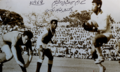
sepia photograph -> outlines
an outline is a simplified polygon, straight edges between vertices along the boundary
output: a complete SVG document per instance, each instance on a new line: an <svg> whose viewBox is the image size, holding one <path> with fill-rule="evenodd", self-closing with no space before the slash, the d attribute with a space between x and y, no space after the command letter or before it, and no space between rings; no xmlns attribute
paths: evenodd
<svg viewBox="0 0 120 72"><path fill-rule="evenodd" d="M120 35L120 14L119 16L120 10L120 0L0 0L0 72L120 72Z"/></svg>

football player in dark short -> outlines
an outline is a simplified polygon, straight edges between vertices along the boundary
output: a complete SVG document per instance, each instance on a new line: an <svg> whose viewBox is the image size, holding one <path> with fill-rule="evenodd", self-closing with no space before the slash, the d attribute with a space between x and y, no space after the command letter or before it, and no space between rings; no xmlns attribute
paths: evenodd
<svg viewBox="0 0 120 72"><path fill-rule="evenodd" d="M37 40L37 44L36 48L38 49L39 58L37 62L37 65L36 72L40 72L40 70L42 63L44 59L44 56L47 56L48 58L48 72L51 72L52 67L53 63L53 56L51 51L47 46L47 45L49 42L53 43L52 38L54 36L55 32L55 30L57 26L58 21L54 19L52 20L51 20L50 24L46 27L44 29L43 33L39 36Z"/></svg>
<svg viewBox="0 0 120 72"><path fill-rule="evenodd" d="M27 72L26 68L28 67L32 59L32 47L31 38L33 37L33 33L30 31L19 32L17 31L11 31L13 32L9 32L5 34L4 33L1 37L0 35L0 47L2 51L5 55L6 56L3 56L0 60L0 69L1 71L0 72L2 72L2 68L3 64L4 63L10 60L14 57L18 65L21 67L22 71L23 72ZM28 53L28 59L26 63L25 65L25 63L21 53L22 51L21 45L25 45L26 47L26 49Z"/></svg>
<svg viewBox="0 0 120 72"><path fill-rule="evenodd" d="M104 58L102 54L101 45L102 47L103 43L107 43L112 37L111 26L111 19L110 21L111 16L106 14L105 12L104 14L101 8L102 4L102 0L93 0L92 3L92 12L93 12L91 16L91 19L87 22L83 24L84 29L91 32L96 32L96 35L93 37L92 42L92 48L96 48L95 49L97 52L98 57L95 62L97 64L102 63L100 62L104 62Z"/></svg>

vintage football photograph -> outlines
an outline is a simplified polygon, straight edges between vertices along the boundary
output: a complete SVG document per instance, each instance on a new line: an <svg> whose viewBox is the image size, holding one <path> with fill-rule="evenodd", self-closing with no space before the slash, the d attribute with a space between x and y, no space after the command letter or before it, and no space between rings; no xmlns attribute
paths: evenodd
<svg viewBox="0 0 120 72"><path fill-rule="evenodd" d="M0 72L120 72L120 35L120 14L120 0L0 0Z"/></svg>

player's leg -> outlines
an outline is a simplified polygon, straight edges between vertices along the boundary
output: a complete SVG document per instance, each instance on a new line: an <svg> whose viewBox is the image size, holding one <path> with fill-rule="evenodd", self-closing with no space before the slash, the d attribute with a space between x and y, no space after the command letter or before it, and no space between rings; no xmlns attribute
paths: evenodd
<svg viewBox="0 0 120 72"><path fill-rule="evenodd" d="M0 47L2 51L5 55L6 56L4 56L0 59L0 63L2 63L11 59L12 57L12 53L10 49L10 46L4 42L3 38L2 37L1 35L0 37Z"/></svg>
<svg viewBox="0 0 120 72"><path fill-rule="evenodd" d="M90 53L93 59L96 60L94 58L96 58L96 47L95 49L94 43L95 39L94 41L95 38L92 38L91 51ZM98 54L97 57L98 59ZM94 57L94 56L95 56L95 57Z"/></svg>
<svg viewBox="0 0 120 72"><path fill-rule="evenodd" d="M99 72L105 72L106 69L105 66L102 65L102 63L99 63L97 64L99 68ZM98 57L96 49L93 53L92 57L96 62L96 60Z"/></svg>
<svg viewBox="0 0 120 72"><path fill-rule="evenodd" d="M40 72L40 70L44 57L44 49L40 49L39 47L38 52L39 58L37 62L36 72Z"/></svg>
<svg viewBox="0 0 120 72"><path fill-rule="evenodd" d="M2 55L5 55L1 57L0 62L0 72L2 72L2 67L4 62L9 61L11 59L12 59L13 56L9 46L7 45L5 45L1 47L1 49L4 54Z"/></svg>
<svg viewBox="0 0 120 72"><path fill-rule="evenodd" d="M97 63L99 63L104 61L103 54L102 56L102 51L100 47L101 47L103 43L107 43L108 41L106 36L101 34L97 35L96 36L93 40L93 43L96 49L98 55L98 59L94 62Z"/></svg>
<svg viewBox="0 0 120 72"><path fill-rule="evenodd" d="M47 56L49 60L48 61L48 72L51 72L52 67L53 63L53 57L52 53L50 49L46 49L45 52L46 57Z"/></svg>
<svg viewBox="0 0 120 72"><path fill-rule="evenodd" d="M106 69L105 66L104 66L100 63L101 64L97 64L99 68L99 72L105 72Z"/></svg>
<svg viewBox="0 0 120 72"><path fill-rule="evenodd" d="M25 64L24 60L22 56L22 52L20 47L18 46L16 46L16 48L18 59L21 63ZM27 72L26 68L19 65L22 70L22 72Z"/></svg>
<svg viewBox="0 0 120 72"><path fill-rule="evenodd" d="M91 46L91 50L90 54L93 55L93 54L96 50L95 46L92 44Z"/></svg>
<svg viewBox="0 0 120 72"><path fill-rule="evenodd" d="M94 43L92 44L94 44L93 47L93 49L94 47L97 52L98 58L102 58L101 59L103 58L102 53L101 47L100 49L101 44L98 40L97 38Z"/></svg>
<svg viewBox="0 0 120 72"><path fill-rule="evenodd" d="M95 63L105 62L104 61L104 57L103 59L102 51L100 47L97 47L96 50L98 55L98 59L96 59Z"/></svg>
<svg viewBox="0 0 120 72"><path fill-rule="evenodd" d="M11 51L9 45L6 45L2 46L1 50L3 50L1 51L5 53L5 56L0 59L0 63L2 63L10 60L13 56Z"/></svg>

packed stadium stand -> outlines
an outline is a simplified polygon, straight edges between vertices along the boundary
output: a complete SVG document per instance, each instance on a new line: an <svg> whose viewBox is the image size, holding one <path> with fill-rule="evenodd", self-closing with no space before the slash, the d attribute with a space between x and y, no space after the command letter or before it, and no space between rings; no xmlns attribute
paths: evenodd
<svg viewBox="0 0 120 72"><path fill-rule="evenodd" d="M49 43L48 45L48 49L49 47L53 53L54 56L63 57L76 58L87 59L91 59L91 39L96 33L86 31L81 27L68 27L70 28L58 26L56 30L56 34L54 35L53 40L54 44ZM115 54L114 45L117 41L117 38L119 38L119 31L118 31L120 28L116 28L118 24L113 24L112 29L113 38L106 44L105 44L101 47L103 50L103 54L106 60L118 60L119 58L119 56L115 57ZM32 47L34 51L34 55L38 55L37 52L36 47L35 49L37 37L42 33L45 27L38 27L38 26L31 28L22 28L17 25L16 24L13 28L11 25L2 25L0 29L0 33L1 35L11 31L16 31L16 30L20 31L31 30L33 32L34 36L32 39L33 47Z"/></svg>

